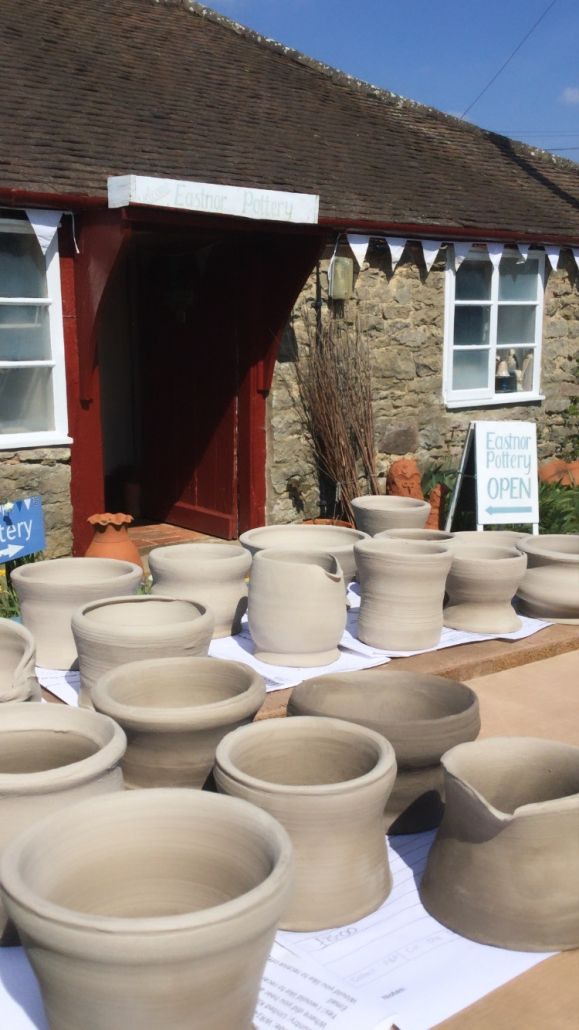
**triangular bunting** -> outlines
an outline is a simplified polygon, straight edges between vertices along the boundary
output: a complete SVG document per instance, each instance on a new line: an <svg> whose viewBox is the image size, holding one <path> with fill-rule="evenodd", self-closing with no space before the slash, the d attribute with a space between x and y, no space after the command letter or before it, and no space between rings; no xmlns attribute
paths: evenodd
<svg viewBox="0 0 579 1030"><path fill-rule="evenodd" d="M579 269L579 248L573 247L571 248L573 255L574 259L578 269Z"/></svg>
<svg viewBox="0 0 579 1030"><path fill-rule="evenodd" d="M427 272L429 272L437 256L442 244L441 241L425 240L421 240L425 264Z"/></svg>
<svg viewBox="0 0 579 1030"><path fill-rule="evenodd" d="M397 238L392 238L386 237L387 242L390 249L391 254L392 270L394 271L401 257L407 242L407 239Z"/></svg>
<svg viewBox="0 0 579 1030"><path fill-rule="evenodd" d="M471 249L473 243L469 242L455 242L454 245L455 270L457 271Z"/></svg>
<svg viewBox="0 0 579 1030"><path fill-rule="evenodd" d="M486 243L489 258L494 268L497 268L503 255L504 245L500 243Z"/></svg>
<svg viewBox="0 0 579 1030"><path fill-rule="evenodd" d="M347 239L350 247L360 268L361 268L365 260L370 237L356 234L347 234Z"/></svg>
<svg viewBox="0 0 579 1030"><path fill-rule="evenodd" d="M34 230L43 254L45 255L55 235L62 216L62 212L53 210L31 209L26 209L26 213L31 225Z"/></svg>
<svg viewBox="0 0 579 1030"><path fill-rule="evenodd" d="M527 260L529 251L529 244L521 243L516 244L523 262Z"/></svg>
<svg viewBox="0 0 579 1030"><path fill-rule="evenodd" d="M545 252L550 263L552 268L555 270L558 266L560 258L560 252L561 248L558 246L549 245L545 245Z"/></svg>

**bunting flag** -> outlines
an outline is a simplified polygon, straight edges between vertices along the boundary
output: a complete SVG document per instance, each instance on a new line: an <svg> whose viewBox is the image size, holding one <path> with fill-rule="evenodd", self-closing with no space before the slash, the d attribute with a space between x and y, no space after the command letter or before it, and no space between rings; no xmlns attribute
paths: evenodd
<svg viewBox="0 0 579 1030"><path fill-rule="evenodd" d="M495 269L499 266L504 250L504 245L499 243L487 243L486 245L490 261Z"/></svg>
<svg viewBox="0 0 579 1030"><path fill-rule="evenodd" d="M365 260L370 238L367 236L355 234L347 234L347 239L350 247L360 268L361 268Z"/></svg>
<svg viewBox="0 0 579 1030"><path fill-rule="evenodd" d="M523 262L527 260L529 251L529 244L524 243L516 244Z"/></svg>
<svg viewBox="0 0 579 1030"><path fill-rule="evenodd" d="M394 271L400 259L406 245L407 241L406 239L386 237L387 242L391 253L392 271Z"/></svg>
<svg viewBox="0 0 579 1030"><path fill-rule="evenodd" d="M473 243L469 242L454 242L454 247L455 271L457 271L471 249Z"/></svg>
<svg viewBox="0 0 579 1030"><path fill-rule="evenodd" d="M579 248L573 247L571 249L576 265L579 270Z"/></svg>
<svg viewBox="0 0 579 1030"><path fill-rule="evenodd" d="M26 213L30 223L36 235L43 254L45 255L54 238L63 213L60 211L37 209L26 209Z"/></svg>
<svg viewBox="0 0 579 1030"><path fill-rule="evenodd" d="M442 245L442 241L425 240L421 241L426 269L429 272L435 260Z"/></svg>
<svg viewBox="0 0 579 1030"><path fill-rule="evenodd" d="M557 269L559 263L560 257L560 252L561 248L558 246L549 245L545 245L545 252L551 265L554 270Z"/></svg>

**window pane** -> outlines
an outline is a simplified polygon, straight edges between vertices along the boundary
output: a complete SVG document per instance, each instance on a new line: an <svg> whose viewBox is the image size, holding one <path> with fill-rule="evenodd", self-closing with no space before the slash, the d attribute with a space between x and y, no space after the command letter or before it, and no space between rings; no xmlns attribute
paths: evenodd
<svg viewBox="0 0 579 1030"><path fill-rule="evenodd" d="M0 228L0 297L30 297L43 298L47 296L45 264L36 236L32 234L2 233Z"/></svg>
<svg viewBox="0 0 579 1030"><path fill-rule="evenodd" d="M490 328L490 308L486 306L469 306L459 306L455 308L454 335L454 345L488 345Z"/></svg>
<svg viewBox="0 0 579 1030"><path fill-rule="evenodd" d="M525 262L518 264L515 258L502 258L500 265L499 292L499 300L536 300L539 269L538 260L529 258Z"/></svg>
<svg viewBox="0 0 579 1030"><path fill-rule="evenodd" d="M499 306L498 317L497 341L498 345L513 344L527 344L535 342L535 330L536 308L529 306Z"/></svg>
<svg viewBox="0 0 579 1030"><path fill-rule="evenodd" d="M32 305L6 305L0 303L0 361L9 361L49 360L51 356L48 313L48 308Z"/></svg>
<svg viewBox="0 0 579 1030"><path fill-rule="evenodd" d="M487 349L480 351L455 351L453 358L453 367L452 390L484 389L488 386L489 361L490 353Z"/></svg>
<svg viewBox="0 0 579 1030"><path fill-rule="evenodd" d="M38 368L12 369L0 368L0 433L34 432L54 429L54 417L52 387L52 370L48 368Z"/></svg>
<svg viewBox="0 0 579 1030"><path fill-rule="evenodd" d="M489 300L491 295L491 289L492 267L489 261L474 261L464 260L456 274L456 299L463 300Z"/></svg>

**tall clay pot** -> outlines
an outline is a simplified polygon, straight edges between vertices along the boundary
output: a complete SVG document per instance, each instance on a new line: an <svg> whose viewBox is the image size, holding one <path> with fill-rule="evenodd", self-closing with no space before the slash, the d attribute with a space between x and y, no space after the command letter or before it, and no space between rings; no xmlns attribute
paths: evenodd
<svg viewBox="0 0 579 1030"><path fill-rule="evenodd" d="M149 553L149 565L153 578L152 593L198 602L210 608L215 618L214 638L240 633L241 619L247 608L248 589L246 580L251 566L251 554L241 546L227 544L201 543L187 543L156 548Z"/></svg>
<svg viewBox="0 0 579 1030"><path fill-rule="evenodd" d="M269 549L257 554L254 559L249 590L248 618L250 631L255 644L255 656L264 662L286 666L299 667L328 665L339 657L338 644L346 625L346 601L343 575L337 560L333 555L313 552L286 551Z"/></svg>
<svg viewBox="0 0 579 1030"><path fill-rule="evenodd" d="M41 697L40 687L35 672L35 644L31 633L23 626L9 619L1 618L0 623L0 703L30 701L40 701Z"/></svg>
<svg viewBox="0 0 579 1030"><path fill-rule="evenodd" d="M267 814L239 800L196 791L152 789L87 800L38 824L6 851L0 868L7 907L17 926L40 986L49 1024L56 1030L119 1030L123 1027L145 1030L193 1027L197 1030L250 1030L262 975L291 886L291 845L285 830Z"/></svg>
<svg viewBox="0 0 579 1030"><path fill-rule="evenodd" d="M337 559L343 572L345 584L356 578L356 567L353 546L367 535L358 530L339 525L297 523L293 524L258 527L241 534L239 541L254 556L260 551L268 549L299 551L303 553L314 551L318 553L329 553Z"/></svg>
<svg viewBox="0 0 579 1030"><path fill-rule="evenodd" d="M430 504L426 501L404 496L384 495L369 495L355 498L351 502L357 528L371 536L388 529L399 528L424 528L430 512Z"/></svg>
<svg viewBox="0 0 579 1030"><path fill-rule="evenodd" d="M374 647L395 651L420 650L434 647L439 642L443 625L442 613L446 579L453 558L446 544L412 541L382 537L362 542L355 548L361 592L358 632L360 640Z"/></svg>
<svg viewBox="0 0 579 1030"><path fill-rule="evenodd" d="M113 558L132 562L143 567L142 560L138 549L128 534L128 527L134 520L132 515L121 513L104 513L92 515L87 521L94 527L94 535L85 553L85 557L92 557Z"/></svg>
<svg viewBox="0 0 579 1030"><path fill-rule="evenodd" d="M444 612L444 625L455 629L481 633L513 632L520 628L521 623L512 606L512 600L524 575L526 566L526 556L514 548L467 545L454 547L452 566L447 581L448 602Z"/></svg>
<svg viewBox="0 0 579 1030"><path fill-rule="evenodd" d="M547 534L537 536L529 536L520 540L517 546L527 557L527 569L516 593L523 614L533 617L559 623L579 624L579 534Z"/></svg>
<svg viewBox="0 0 579 1030"><path fill-rule="evenodd" d="M290 903L280 925L287 930L315 930L351 923L374 911L389 894L392 884L383 827L383 811L397 772L393 747L380 735L360 726L338 720L302 717L266 720L241 728L226 736L217 747L214 777L218 790L253 803L271 814L286 827L294 847L296 863L295 885Z"/></svg>
<svg viewBox="0 0 579 1030"><path fill-rule="evenodd" d="M525 951L556 951L579 947L579 748L546 740L520 737L487 739L454 747L443 756L446 802L444 817L430 854L420 891L423 904L434 917L459 934L485 944Z"/></svg>

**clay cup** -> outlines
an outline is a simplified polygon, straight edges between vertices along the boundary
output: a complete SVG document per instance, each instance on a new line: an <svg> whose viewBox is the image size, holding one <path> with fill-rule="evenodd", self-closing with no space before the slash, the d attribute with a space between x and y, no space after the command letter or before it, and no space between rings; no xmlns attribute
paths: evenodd
<svg viewBox="0 0 579 1030"><path fill-rule="evenodd" d="M384 495L369 495L355 498L351 501L357 528L371 536L383 531L396 528L423 528L430 514L431 506L427 501L404 496Z"/></svg>
<svg viewBox="0 0 579 1030"><path fill-rule="evenodd" d="M515 632L522 625L512 606L512 600L524 575L526 566L526 556L514 548L484 546L478 547L474 545L453 547L453 559L446 586L448 602L444 610L444 624L450 628L478 633Z"/></svg>
<svg viewBox="0 0 579 1030"><path fill-rule="evenodd" d="M237 545L213 543L187 543L156 548L151 551L148 557L149 565L153 578L152 593L198 602L211 609L215 619L213 638L223 637L239 633L241 628L241 619L247 608L247 578L251 565L251 556L247 550Z"/></svg>
<svg viewBox="0 0 579 1030"><path fill-rule="evenodd" d="M527 557L527 568L517 592L521 613L532 617L558 623L579 624L579 534L546 534L526 537L516 545Z"/></svg>

